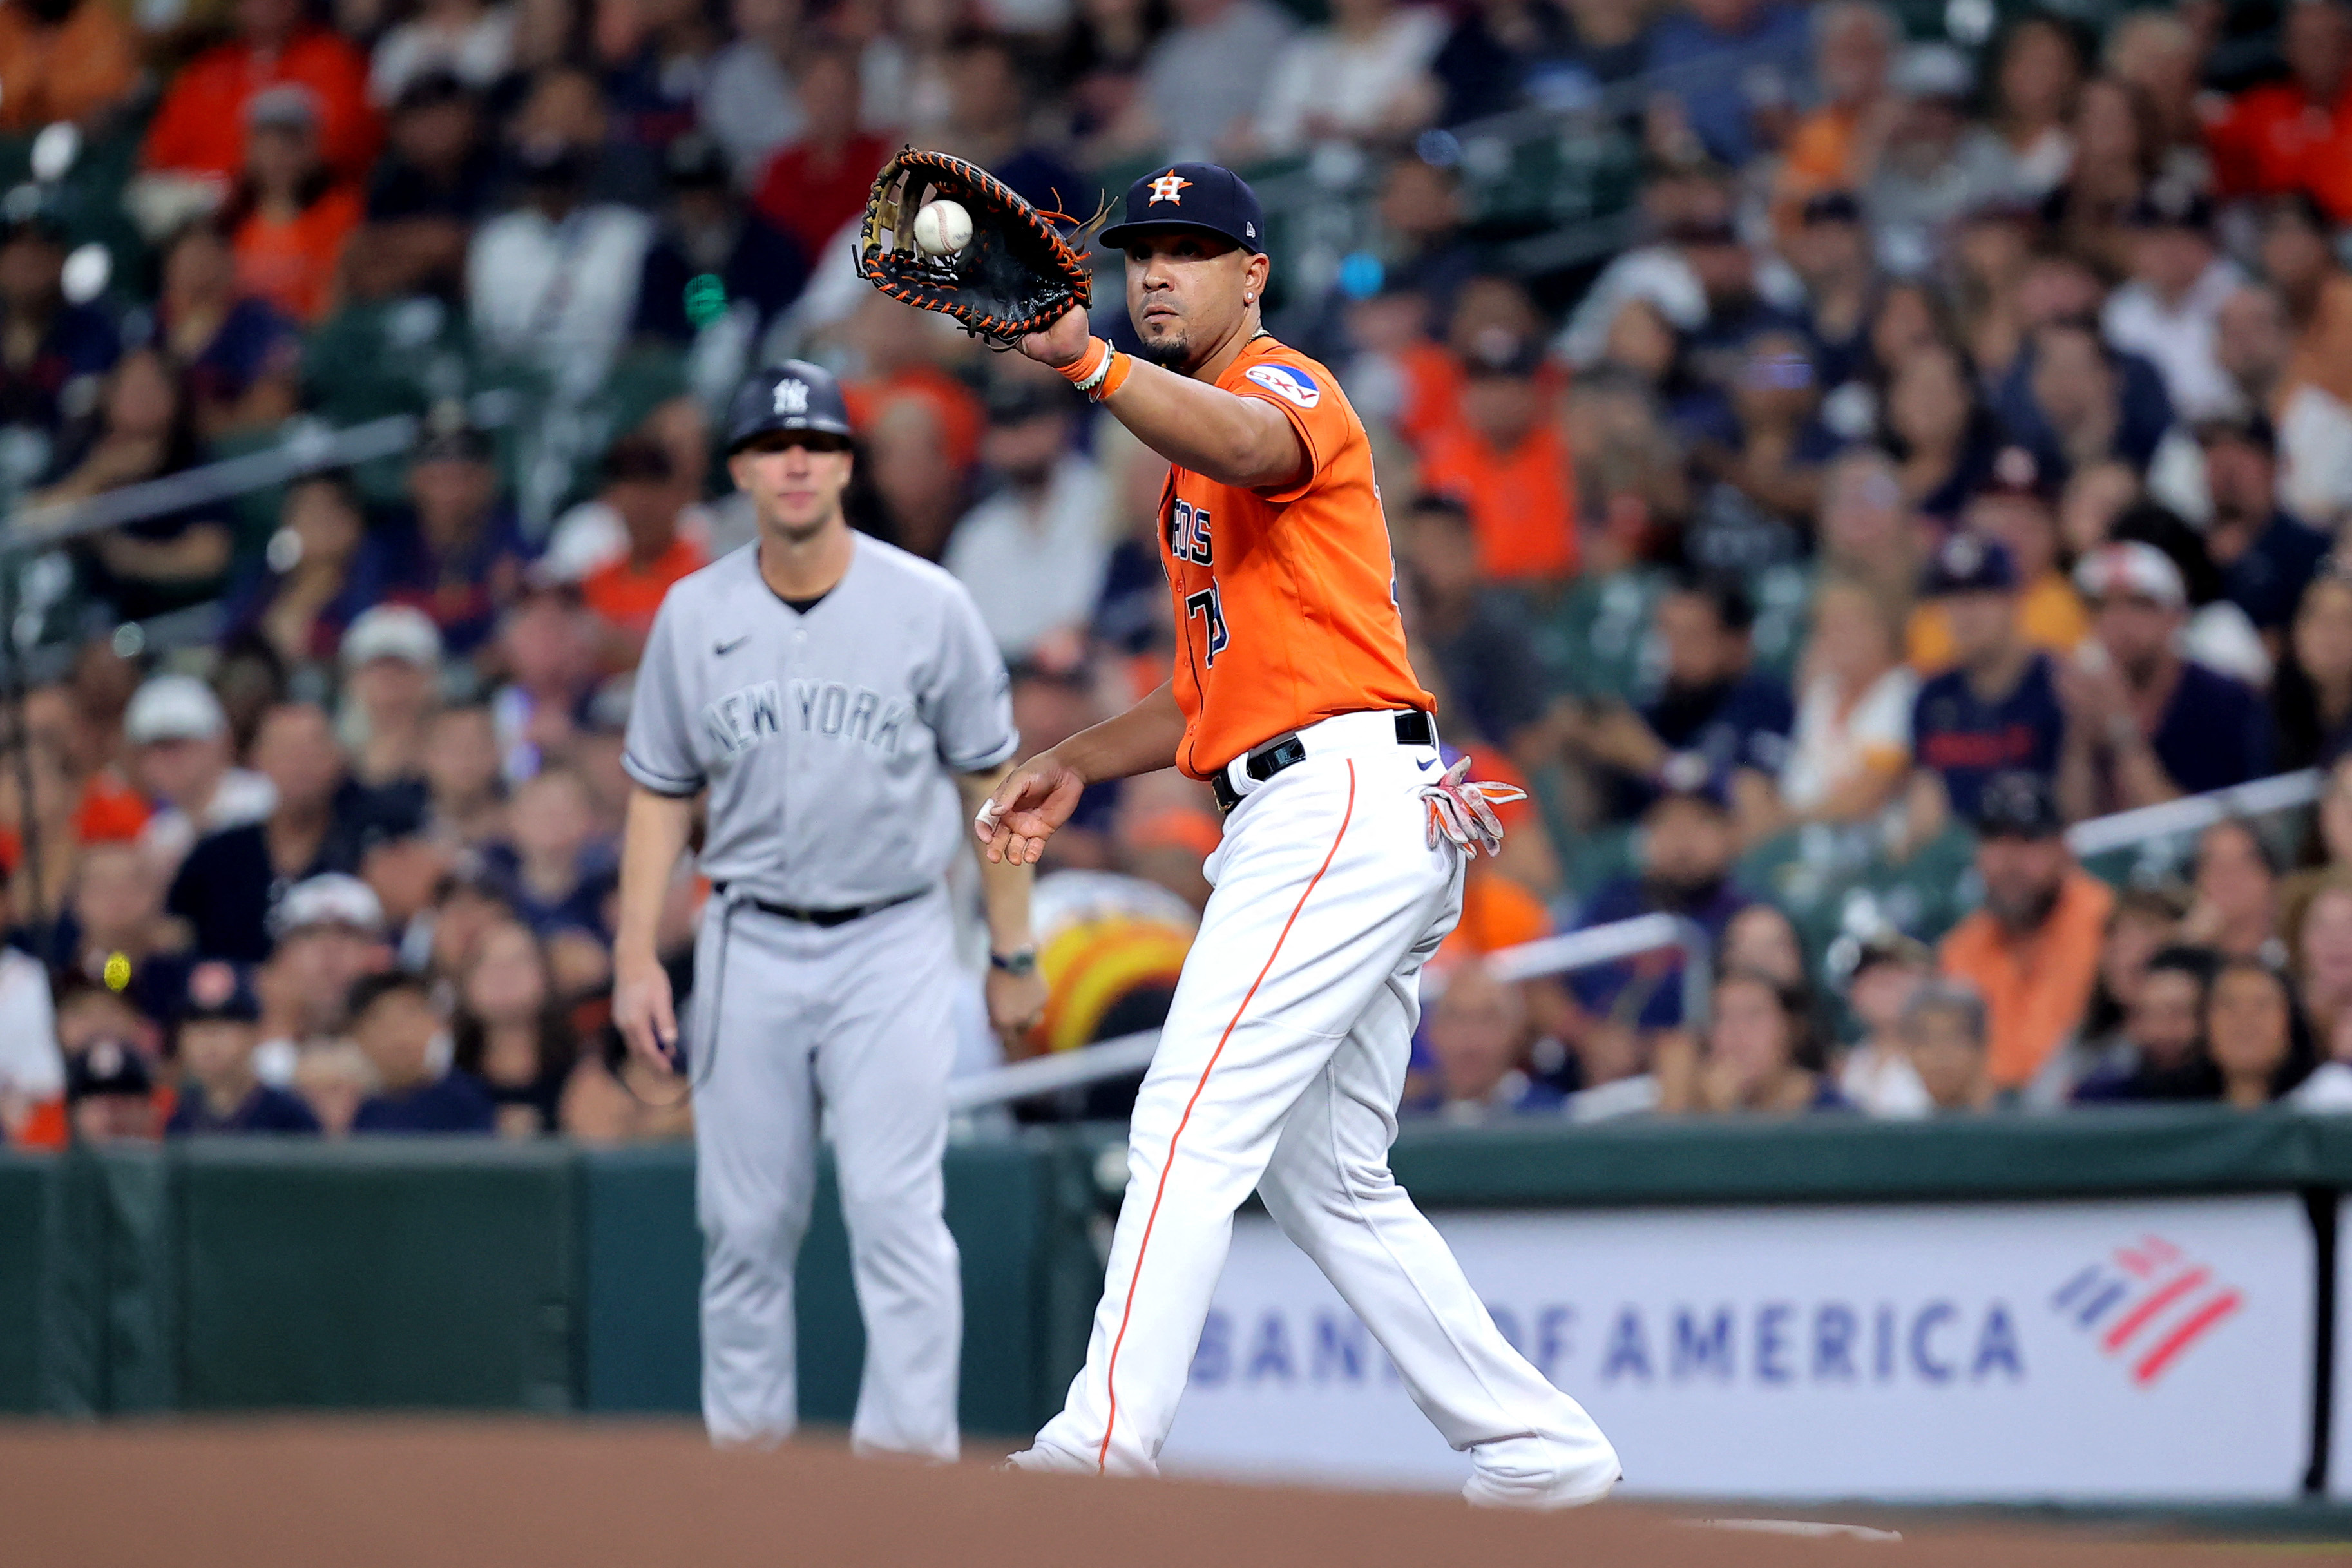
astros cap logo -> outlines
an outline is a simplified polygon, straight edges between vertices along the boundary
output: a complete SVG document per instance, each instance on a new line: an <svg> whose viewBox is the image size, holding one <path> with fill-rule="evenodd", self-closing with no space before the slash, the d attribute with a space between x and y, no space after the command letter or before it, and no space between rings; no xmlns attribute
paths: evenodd
<svg viewBox="0 0 2352 1568"><path fill-rule="evenodd" d="M1171 172L1154 178L1150 184L1150 205L1157 205L1163 202L1181 205L1181 191L1192 184Z"/></svg>

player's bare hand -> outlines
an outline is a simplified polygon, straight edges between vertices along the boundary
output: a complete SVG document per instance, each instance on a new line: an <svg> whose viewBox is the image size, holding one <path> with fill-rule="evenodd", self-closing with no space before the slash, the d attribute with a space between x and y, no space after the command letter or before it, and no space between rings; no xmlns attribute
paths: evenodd
<svg viewBox="0 0 2352 1568"><path fill-rule="evenodd" d="M669 1073L676 1072L675 1049L678 1035L669 977L658 961L648 955L632 959L616 958L614 994L614 1020L632 1053L649 1065Z"/></svg>
<svg viewBox="0 0 2352 1568"><path fill-rule="evenodd" d="M1008 1056L1027 1055L1017 1047L1043 1020L1048 995L1045 978L1034 968L1023 974L992 967L985 980L985 997L992 1027L1008 1047Z"/></svg>
<svg viewBox="0 0 2352 1568"><path fill-rule="evenodd" d="M1046 839L1072 816L1085 785L1085 778L1049 750L1016 767L1002 780L976 817L973 827L990 863L1034 864L1041 857Z"/></svg>
<svg viewBox="0 0 2352 1568"><path fill-rule="evenodd" d="M1030 333L1019 340L1018 349L1025 355L1056 369L1076 363L1084 353L1092 332L1086 310L1075 304L1044 331Z"/></svg>

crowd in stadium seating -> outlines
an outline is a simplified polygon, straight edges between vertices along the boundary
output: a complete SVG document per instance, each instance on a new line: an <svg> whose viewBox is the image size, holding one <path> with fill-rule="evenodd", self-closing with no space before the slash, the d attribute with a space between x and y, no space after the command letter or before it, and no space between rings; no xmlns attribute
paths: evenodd
<svg viewBox="0 0 2352 1568"><path fill-rule="evenodd" d="M2352 483L2352 3L2189 1L2127 13L1743 0L5 0L1 21L0 294L0 489L45 519L321 427L417 414L414 447L224 495L194 489L9 566L11 630L43 643L0 763L0 1135L21 1145L235 1131L678 1137L676 1084L625 1060L603 1018L630 668L667 586L752 533L710 454L710 412L745 365L798 353L842 372L862 440L853 521L960 576L1005 652L1025 745L1048 746L1157 684L1171 646L1153 529L1163 465L1046 374L865 289L846 237L877 166L904 140L972 156L1043 205L1081 216L1163 159L1223 158L1276 195L1275 331L1333 364L1375 439L1414 652L1449 743L1532 792L1436 963L1407 1111L1446 1118L1843 1110L1895 1117L2123 1100L2352 1102L2352 566L2333 554ZM1204 789L1170 773L1093 789L1051 849L1037 918L1055 1005L1033 1048L1067 1049L1156 1023L1201 906L1218 822ZM2076 859L2064 829L2081 820L2312 766L2333 770L2310 813L2208 826L2189 851ZM1483 957L1543 935L1662 910L1689 917L1717 947L1702 1007L1672 952L1547 979L1503 980ZM1524 154L1630 148L1629 230L1596 208L1534 223L1495 193ZM683 971L700 886L680 878L664 927ZM1313 213L1349 236L1328 267L1299 263ZM1097 330L1126 334L1112 257ZM1029 1111L1116 1113L1115 1089ZM992 1058L976 1010L967 1063Z"/></svg>

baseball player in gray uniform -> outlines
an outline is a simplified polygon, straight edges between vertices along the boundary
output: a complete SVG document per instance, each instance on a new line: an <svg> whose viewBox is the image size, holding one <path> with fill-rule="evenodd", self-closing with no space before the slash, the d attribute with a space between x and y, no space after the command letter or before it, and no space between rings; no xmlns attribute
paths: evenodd
<svg viewBox="0 0 2352 1568"><path fill-rule="evenodd" d="M957 971L945 871L962 845L961 820L985 801L1016 751L1006 672L974 605L946 572L847 527L840 503L854 461L845 407L835 379L815 365L793 361L750 379L731 402L726 435L730 476L755 503L759 537L674 585L659 609L640 666L623 761L635 784L626 818L615 955L615 1019L634 1051L688 1076L696 1098L697 1207L707 1256L701 1294L704 1416L715 1442L772 1444L796 1426L793 1268L811 1212L821 1110L833 1145L868 1347L852 1432L856 1447L953 1458L961 1320L958 1252L942 1218L942 1163ZM982 867L992 961L987 985L992 1023L1007 1034L1034 1025L1045 1002L1031 944L1027 868ZM654 938L659 910L689 834L697 795L708 797L701 868L714 887L702 918L683 1040Z"/></svg>

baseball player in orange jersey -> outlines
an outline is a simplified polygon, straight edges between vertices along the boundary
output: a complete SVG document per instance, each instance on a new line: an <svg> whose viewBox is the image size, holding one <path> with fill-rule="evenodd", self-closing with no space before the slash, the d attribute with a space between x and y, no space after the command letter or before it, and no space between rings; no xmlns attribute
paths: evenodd
<svg viewBox="0 0 2352 1568"><path fill-rule="evenodd" d="M1111 350L1076 309L1018 346L1062 373L1172 464L1159 520L1179 644L1172 679L1133 709L1031 759L1003 780L975 822L991 860L1033 863L1088 783L1174 766L1212 784L1227 813L1222 842L1204 868L1214 887L1132 1116L1128 1183L1086 1363L1060 1413L1013 1462L1019 1468L1151 1474L1175 1415L1240 1205L1255 1187L1282 1230L1317 1262L1388 1352L1421 1409L1473 1466L1465 1494L1476 1502L1559 1508L1599 1500L1620 1478L1618 1457L1581 1406L1551 1386L1502 1336L1440 1237L1388 1170L1423 963L1457 921L1466 857L1499 840L1486 801L1500 795L1443 769L1428 697L1410 668L1366 432L1328 370L1262 331L1264 216L1247 184L1220 166L1182 163L1136 182L1105 242L1125 249L1128 306L1150 363Z"/></svg>

